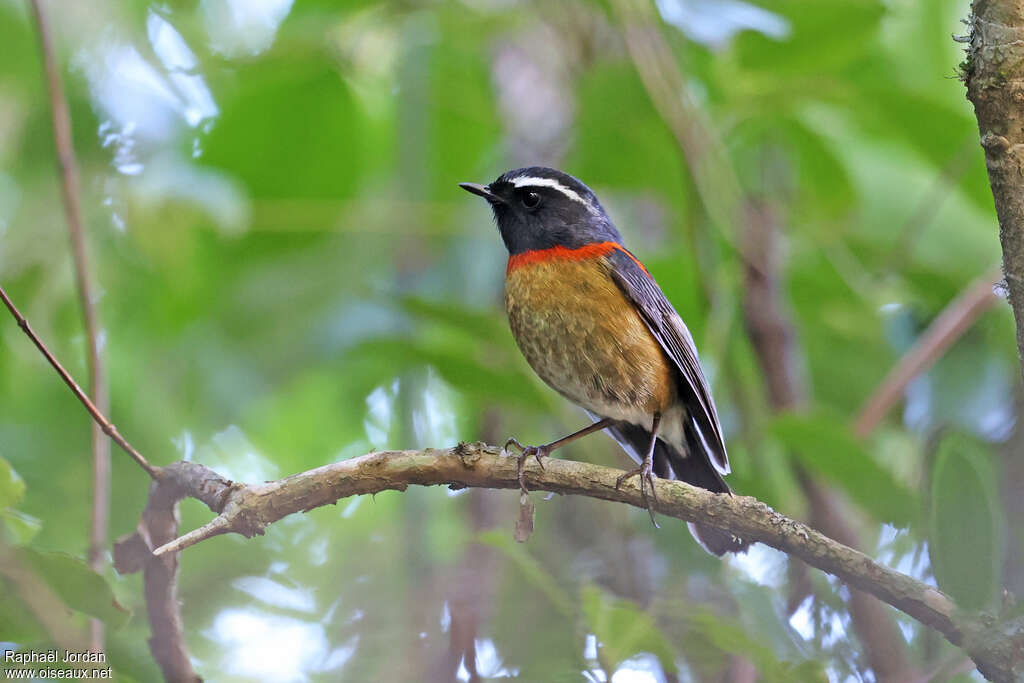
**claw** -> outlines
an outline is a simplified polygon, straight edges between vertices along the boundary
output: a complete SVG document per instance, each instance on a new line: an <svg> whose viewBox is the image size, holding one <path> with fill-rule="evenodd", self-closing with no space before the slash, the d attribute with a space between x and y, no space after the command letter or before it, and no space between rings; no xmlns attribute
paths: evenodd
<svg viewBox="0 0 1024 683"><path fill-rule="evenodd" d="M642 499L649 514L653 526L657 529L660 527L655 518L651 499L657 507L658 501L654 484L654 477L651 460L645 460L641 465L641 467L630 471L620 476L616 481L616 490L620 489L621 484L633 476L639 476L640 480L640 490ZM648 497L647 488L650 487L650 498Z"/></svg>
<svg viewBox="0 0 1024 683"><path fill-rule="evenodd" d="M541 458L549 456L550 450L549 445L535 446L523 446L516 438L509 438L506 443L504 449L507 453L510 445L514 446L520 450L520 454L516 456L517 462L517 477L520 484L521 491L525 494L529 492L525 484L524 471L524 465L526 460L531 456L535 458L540 468L545 469Z"/></svg>
<svg viewBox="0 0 1024 683"><path fill-rule="evenodd" d="M521 452L525 450L525 448L516 438L512 437L507 440L504 446L503 451L508 452L510 446L514 446L518 448Z"/></svg>

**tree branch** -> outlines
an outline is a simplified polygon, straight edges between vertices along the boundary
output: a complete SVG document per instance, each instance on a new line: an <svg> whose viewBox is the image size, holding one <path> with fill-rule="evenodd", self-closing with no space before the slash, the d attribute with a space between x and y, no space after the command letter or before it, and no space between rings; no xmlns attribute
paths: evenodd
<svg viewBox="0 0 1024 683"><path fill-rule="evenodd" d="M152 466L130 443L128 443L115 427L105 416L86 394L36 334L19 310L0 286L0 298L11 313L20 327L39 350L86 409L105 434L116 443L144 469L151 478L159 479L161 475L161 468Z"/></svg>
<svg viewBox="0 0 1024 683"><path fill-rule="evenodd" d="M901 399L908 384L937 361L947 349L967 331L981 315L999 299L992 291L999 277L998 270L994 268L972 282L954 300L950 302L899 360L872 395L866 399L854 422L853 431L858 437L865 437L878 425L892 407Z"/></svg>
<svg viewBox="0 0 1024 683"><path fill-rule="evenodd" d="M176 552L157 557L152 554L152 548L170 542L178 533L179 524L178 503L188 492L188 487L202 499L204 488L194 477L213 473L200 466L190 466L182 472L177 464L163 470L171 475L151 484L148 500L136 532L118 541L114 549L114 569L123 574L143 570L146 604L151 630L150 649L164 675L165 680L186 683L197 683L201 681L193 669L187 648L177 591L179 560Z"/></svg>
<svg viewBox="0 0 1024 683"><path fill-rule="evenodd" d="M18 323L108 435L138 461L155 481L139 529L115 547L115 566L122 572L144 570L153 637L149 643L169 680L197 680L188 661L176 594L177 552L210 537L233 532L249 537L263 533L268 525L291 514L327 505L349 496L407 489L410 484L519 489L516 458L503 456L499 447L461 443L452 449L380 452L325 466L276 481L254 485L237 484L198 463L181 462L154 468L123 439L36 335L1 287L0 296ZM953 644L964 647L983 674L995 681L1011 681L1024 665L1019 653L1024 651L1024 618L1000 623L962 616L950 598L931 586L878 563L867 556L777 512L755 498L717 494L676 481L657 480L656 512L686 521L698 521L774 547L875 596L943 634ZM524 476L531 489L599 498L646 509L647 502L632 479L618 489L619 470L580 462L550 460L543 469L528 463ZM177 539L177 501L187 496L202 501L219 516L206 525ZM163 648L169 651L165 662L161 660ZM160 543L150 555L145 552Z"/></svg>
<svg viewBox="0 0 1024 683"><path fill-rule="evenodd" d="M88 348L87 360L89 393L101 413L109 413L109 400L99 340L100 320L95 308L81 211L79 174L73 146L69 108L64 94L60 70L54 55L53 42L42 6L42 0L29 0L36 22L51 104L55 146L60 173L63 200L72 250L77 289ZM110 481L110 445L99 423L91 424L93 465L93 499L90 538L89 562L94 570L103 571L109 520ZM94 619L91 624L93 650L102 650L104 637L102 623Z"/></svg>
<svg viewBox="0 0 1024 683"><path fill-rule="evenodd" d="M226 480L198 463L178 463L165 469L165 483L202 500L219 515L212 522L154 550L157 557L174 553L216 535L233 532L248 537L263 533L267 526L288 515L335 503L342 498L391 490L403 491L410 485L447 485L453 488L477 487L519 489L515 458L502 455L499 448L478 443L443 449L379 452L325 466L268 483L243 485ZM658 513L686 521L699 521L763 543L794 556L878 598L942 633L952 643L965 647L981 668L989 659L990 640L981 636L986 624L960 615L951 599L933 587L883 565L801 523L780 514L751 497L719 495L675 481L657 480ZM549 459L542 470L533 463L524 471L529 488L564 494L581 495L645 508L637 485L629 482L615 489L620 470L579 462Z"/></svg>
<svg viewBox="0 0 1024 683"><path fill-rule="evenodd" d="M995 0L973 0L969 19L970 33L966 59L961 66L968 98L974 106L999 223L1005 277L1016 324L1019 357L1024 361L1024 174L1024 109L1020 106L1024 97L1024 3Z"/></svg>

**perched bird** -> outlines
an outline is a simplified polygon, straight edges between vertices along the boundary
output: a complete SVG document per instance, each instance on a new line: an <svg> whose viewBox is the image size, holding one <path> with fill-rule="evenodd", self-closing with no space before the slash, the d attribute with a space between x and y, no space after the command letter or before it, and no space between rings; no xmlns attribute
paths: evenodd
<svg viewBox="0 0 1024 683"><path fill-rule="evenodd" d="M461 182L460 187L489 201L509 256L506 273L505 303L512 333L530 366L549 386L590 413L594 424L545 445L525 447L510 439L521 451L520 466L529 455L540 459L573 440L604 428L640 466L619 479L616 486L639 474L641 492L654 520L647 489L654 495L653 476L678 479L717 493L732 493L722 477L730 470L719 420L690 332L645 267L623 246L621 236L592 191L578 179L552 168L530 167L509 171L488 185ZM729 533L703 524L690 524L691 533L708 551L717 555L745 550L748 544Z"/></svg>

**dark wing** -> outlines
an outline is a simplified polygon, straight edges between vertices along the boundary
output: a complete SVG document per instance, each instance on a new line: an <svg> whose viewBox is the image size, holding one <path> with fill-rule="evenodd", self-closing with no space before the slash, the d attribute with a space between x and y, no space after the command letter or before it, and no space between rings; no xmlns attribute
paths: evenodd
<svg viewBox="0 0 1024 683"><path fill-rule="evenodd" d="M681 376L680 396L707 449L711 462L721 474L729 474L729 465L720 424L710 391L699 361L696 347L691 334L658 285L631 253L620 246L607 256L612 265L613 278L641 313L646 323L668 357L674 362Z"/></svg>

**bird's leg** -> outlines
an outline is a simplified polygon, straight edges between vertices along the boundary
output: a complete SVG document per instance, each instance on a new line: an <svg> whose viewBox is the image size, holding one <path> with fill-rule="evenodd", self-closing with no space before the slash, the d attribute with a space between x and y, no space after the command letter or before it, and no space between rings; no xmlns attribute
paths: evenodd
<svg viewBox="0 0 1024 683"><path fill-rule="evenodd" d="M619 477L616 482L616 489L619 489L623 482L635 475L639 475L641 496L649 513L654 528L660 528L654 516L654 511L645 488L650 487L650 495L656 506L658 502L654 485L653 462L653 455L658 437L657 433L661 419L661 413L654 413L650 445L640 467L629 472Z"/></svg>
<svg viewBox="0 0 1024 683"><path fill-rule="evenodd" d="M547 456L555 450L575 440L594 432L605 428L613 424L613 420L605 418L569 435L550 443L538 446L523 446L516 438L508 438L503 450L508 451L509 446L514 446L520 450L520 454L517 458L517 476L523 493L528 493L524 479L524 463L531 455L535 458L539 466L543 469L542 458Z"/></svg>

